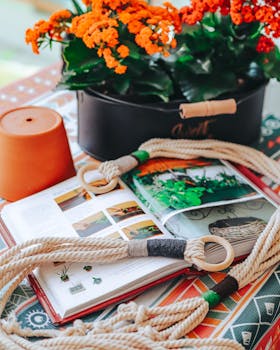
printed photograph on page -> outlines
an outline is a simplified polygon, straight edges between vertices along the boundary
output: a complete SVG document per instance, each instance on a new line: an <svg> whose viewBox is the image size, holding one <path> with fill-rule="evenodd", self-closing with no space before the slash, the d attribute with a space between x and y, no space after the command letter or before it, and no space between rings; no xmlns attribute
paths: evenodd
<svg viewBox="0 0 280 350"><path fill-rule="evenodd" d="M165 222L169 216L182 211L227 204L255 199L260 197L259 193L249 185L245 179L218 160L204 159L183 160L175 159L158 158L153 159L131 171L131 172L123 176L123 180L128 186L148 208L152 213Z"/></svg>

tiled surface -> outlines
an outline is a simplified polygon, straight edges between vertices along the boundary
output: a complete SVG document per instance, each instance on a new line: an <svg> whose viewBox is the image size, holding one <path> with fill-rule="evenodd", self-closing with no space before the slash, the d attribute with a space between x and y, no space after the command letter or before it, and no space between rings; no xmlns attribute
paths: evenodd
<svg viewBox="0 0 280 350"><path fill-rule="evenodd" d="M24 104L30 104L40 96L50 92L54 88L60 77L60 64L56 63L40 71L40 72L26 78L18 80L4 87L0 88L0 114Z"/></svg>

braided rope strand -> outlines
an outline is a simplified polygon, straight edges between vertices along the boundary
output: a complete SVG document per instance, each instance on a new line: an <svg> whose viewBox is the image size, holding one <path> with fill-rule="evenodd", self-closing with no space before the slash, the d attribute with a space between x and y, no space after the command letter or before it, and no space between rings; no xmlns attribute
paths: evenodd
<svg viewBox="0 0 280 350"><path fill-rule="evenodd" d="M64 350L68 349L87 350L91 349L126 350L150 349L163 350L189 347L202 350L240 350L244 348L235 341L227 339L194 339L182 338L205 318L210 306L208 300L203 297L197 297L188 299L169 305L148 308L131 303L120 305L116 314L108 319L90 323L84 323L78 320L74 322L73 326L63 331L21 329L14 316L0 322L0 349L21 350ZM125 241L114 240L63 238L47 238L34 240L12 248L4 253L0 258L0 288L4 287L8 281L13 281L5 292L0 303L0 313L2 314L6 303L13 291L26 275L43 262L60 261L77 261L111 262L128 256L128 248ZM231 143L212 140L197 141L187 140L171 140L153 139L143 144L140 149L147 151L151 158L158 157L170 157L184 159L193 159L199 156L224 159L241 164L270 178L276 183L280 183L280 164L257 151L245 146L236 145ZM236 282L240 288L257 278L266 270L280 261L280 208L272 217L263 232L259 237L251 253L246 260L232 268L229 274ZM119 170L114 164L103 166L103 171L108 172L106 178L109 182L111 177L115 178L121 174ZM48 338L31 343L17 335L26 337L33 336L43 336ZM125 170L130 169L126 164Z"/></svg>

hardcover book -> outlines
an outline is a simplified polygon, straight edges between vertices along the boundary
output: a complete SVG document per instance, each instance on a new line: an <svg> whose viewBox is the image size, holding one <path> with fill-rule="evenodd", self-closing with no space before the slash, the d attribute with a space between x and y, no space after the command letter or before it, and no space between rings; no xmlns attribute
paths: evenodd
<svg viewBox="0 0 280 350"><path fill-rule="evenodd" d="M126 240L160 238L158 239L173 238L190 239L211 234L219 235L229 240L233 246L236 258L246 256L251 250L259 234L263 229L275 209L248 181L226 164L216 160L202 159L192 160L160 159L149 161L124 176L116 190L103 195L94 195L81 187L76 177L72 178L41 192L5 206L1 213L2 225L6 227L5 239L10 245L34 238L49 236L72 237L101 237ZM31 283L43 305L54 323L61 324L112 304L129 298L156 284L183 273L192 276L200 273L183 260L160 257L127 259L110 264L99 265L88 262L81 263L55 262L43 265L30 276ZM217 263L224 259L225 253L222 247L212 244L206 244L206 257L208 262ZM88 182L103 183L96 172L91 172L88 176Z"/></svg>

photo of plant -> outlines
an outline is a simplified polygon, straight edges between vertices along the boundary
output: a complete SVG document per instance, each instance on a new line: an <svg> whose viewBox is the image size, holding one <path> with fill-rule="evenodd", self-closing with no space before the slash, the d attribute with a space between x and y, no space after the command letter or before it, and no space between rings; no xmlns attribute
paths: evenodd
<svg viewBox="0 0 280 350"><path fill-rule="evenodd" d="M145 220L132 225L126 227L122 229L122 230L129 239L144 239L163 234L161 231L155 224L152 220Z"/></svg>
<svg viewBox="0 0 280 350"><path fill-rule="evenodd" d="M62 269L57 274L62 282L68 282L70 280L69 276L69 272L70 264L69 266L65 265L64 265Z"/></svg>
<svg viewBox="0 0 280 350"><path fill-rule="evenodd" d="M107 208L108 213L109 213L116 223L126 219L139 215L144 214L143 210L140 207L135 201L128 201L130 202L126 202L115 205L113 207Z"/></svg>
<svg viewBox="0 0 280 350"><path fill-rule="evenodd" d="M124 180L127 184L146 205L151 210L156 214L168 213L174 210L186 209L216 202L227 201L251 197L256 195L256 191L246 182L229 168L217 160L206 160L202 159L184 160L168 159L158 158L147 162L123 177Z"/></svg>
<svg viewBox="0 0 280 350"><path fill-rule="evenodd" d="M67 210L75 207L87 201L92 199L90 195L86 190L81 187L74 189L60 196L55 198L55 201L63 212Z"/></svg>
<svg viewBox="0 0 280 350"><path fill-rule="evenodd" d="M213 234L224 237L229 240L236 239L243 239L256 237L262 232L274 211L275 211L275 207L263 197L249 201L243 202L211 207L206 207L178 213L168 219L165 225L169 232L176 238L187 239L196 238L204 235Z"/></svg>
<svg viewBox="0 0 280 350"><path fill-rule="evenodd" d="M73 227L76 231L80 237L87 237L110 226L111 224L110 222L103 212L98 212L73 224Z"/></svg>

